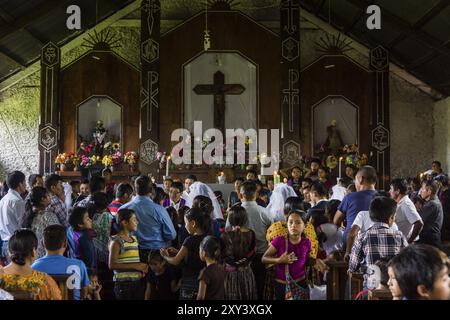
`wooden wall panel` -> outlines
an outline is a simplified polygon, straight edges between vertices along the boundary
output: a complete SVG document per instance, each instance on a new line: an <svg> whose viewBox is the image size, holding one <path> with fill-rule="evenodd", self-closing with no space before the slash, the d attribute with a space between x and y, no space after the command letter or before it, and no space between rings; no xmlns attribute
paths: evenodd
<svg viewBox="0 0 450 320"><path fill-rule="evenodd" d="M271 129L280 127L280 59L279 40L278 36L241 13L234 11L226 11L216 12L208 12L208 28L211 32L211 51L238 51L247 57L258 65L259 91L259 112L257 124L261 128ZM183 127L183 65L203 51L203 32L205 28L205 16L202 12L161 37L160 58L160 75L161 85L160 106L161 150L171 151L170 135L174 129Z"/></svg>
<svg viewBox="0 0 450 320"><path fill-rule="evenodd" d="M373 105L375 99L373 91L373 74L347 57L343 56L323 56L301 71L301 103L303 112L302 117L301 129L302 133L302 155L312 156L312 136L313 132L312 121L312 107L323 99L330 95L343 96L355 104L359 107L359 141L360 151L369 155L371 142L370 130L370 118Z"/></svg>
<svg viewBox="0 0 450 320"><path fill-rule="evenodd" d="M131 150L139 151L139 145L140 78L139 71L128 64L113 53L104 51L92 51L65 68L61 73L61 112L60 116L61 140L62 140L61 151L76 151L76 127L77 105L94 95L105 95L110 97L123 106L123 135L122 150L125 152Z"/></svg>

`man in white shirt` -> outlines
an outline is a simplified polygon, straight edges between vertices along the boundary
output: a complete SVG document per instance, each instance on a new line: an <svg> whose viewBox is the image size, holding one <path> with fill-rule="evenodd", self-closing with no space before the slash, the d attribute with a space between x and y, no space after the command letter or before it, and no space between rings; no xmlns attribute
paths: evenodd
<svg viewBox="0 0 450 320"><path fill-rule="evenodd" d="M408 243L419 240L419 234L423 228L423 222L414 204L406 194L408 187L406 180L402 179L393 179L390 184L390 188L389 192L391 197L397 202L397 208L395 216L395 221L399 229L404 235L407 239Z"/></svg>
<svg viewBox="0 0 450 320"><path fill-rule="evenodd" d="M332 195L330 199L331 200L337 200L342 201L345 196L347 192L347 188L352 182L353 184L353 180L348 177L343 177L338 179L340 182L336 185L332 187Z"/></svg>
<svg viewBox="0 0 450 320"><path fill-rule="evenodd" d="M7 250L8 242L13 233L20 228L25 212L25 202L21 196L26 190L25 175L19 171L12 171L7 178L7 183L9 190L7 194L0 200L0 230L1 246L0 257L6 260L7 256Z"/></svg>

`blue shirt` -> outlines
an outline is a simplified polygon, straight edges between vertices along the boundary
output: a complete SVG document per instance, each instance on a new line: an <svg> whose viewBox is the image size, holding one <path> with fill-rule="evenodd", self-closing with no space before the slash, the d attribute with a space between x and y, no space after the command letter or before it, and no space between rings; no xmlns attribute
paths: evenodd
<svg viewBox="0 0 450 320"><path fill-rule="evenodd" d="M37 271L45 273L50 275L73 274L77 274L73 276L79 278L74 281L75 285L74 296L76 300L80 300L80 289L88 286L90 283L86 267L83 261L76 259L67 258L61 255L47 255L33 262L32 268Z"/></svg>
<svg viewBox="0 0 450 320"><path fill-rule="evenodd" d="M138 222L136 234L139 244L139 248L144 249L159 249L170 246L170 242L176 238L176 232L169 215L165 208L155 203L147 196L136 196L132 201L122 206L120 209L131 209L135 211Z"/></svg>
<svg viewBox="0 0 450 320"><path fill-rule="evenodd" d="M345 250L346 244L347 236L357 215L361 211L368 211L372 200L374 196L377 192L376 190L362 190L364 191L354 192L349 194L344 197L341 203L338 208L344 215L347 221L345 230L343 236L343 247Z"/></svg>

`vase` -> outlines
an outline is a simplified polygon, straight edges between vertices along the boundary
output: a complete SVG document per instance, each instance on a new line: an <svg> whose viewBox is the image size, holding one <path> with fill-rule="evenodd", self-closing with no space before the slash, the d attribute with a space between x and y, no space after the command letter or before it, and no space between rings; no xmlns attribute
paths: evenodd
<svg viewBox="0 0 450 320"><path fill-rule="evenodd" d="M60 164L60 171L64 172L67 171L67 167L66 164Z"/></svg>
<svg viewBox="0 0 450 320"><path fill-rule="evenodd" d="M77 171L76 172L80 171L80 167L77 165L76 166L75 164L74 169L73 171Z"/></svg>
<svg viewBox="0 0 450 320"><path fill-rule="evenodd" d="M114 165L110 165L112 166L109 166L109 168L111 171L112 172L116 171L115 170L115 166Z"/></svg>

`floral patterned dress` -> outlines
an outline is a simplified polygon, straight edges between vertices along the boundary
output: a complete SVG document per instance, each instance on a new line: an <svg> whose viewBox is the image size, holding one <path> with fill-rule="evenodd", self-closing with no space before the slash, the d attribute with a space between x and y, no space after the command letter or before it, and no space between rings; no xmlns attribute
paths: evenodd
<svg viewBox="0 0 450 320"><path fill-rule="evenodd" d="M96 236L92 239L99 263L107 264L108 260L109 252L109 244L110 240L111 228L113 218L112 214L108 211L101 213L95 213L93 217L93 221L92 226L96 233Z"/></svg>
<svg viewBox="0 0 450 320"><path fill-rule="evenodd" d="M6 291L17 291L17 290L30 292L34 294L36 300L61 300L62 298L61 292L57 284L53 278L47 274L43 273L33 270L31 274L26 276L21 275L1 274L0 277L0 287Z"/></svg>

